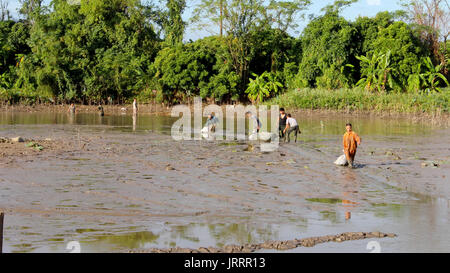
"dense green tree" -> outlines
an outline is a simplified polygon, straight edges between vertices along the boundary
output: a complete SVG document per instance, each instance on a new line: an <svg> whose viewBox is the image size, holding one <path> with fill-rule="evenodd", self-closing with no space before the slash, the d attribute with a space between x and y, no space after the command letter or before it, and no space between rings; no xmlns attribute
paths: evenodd
<svg viewBox="0 0 450 273"><path fill-rule="evenodd" d="M358 63L355 57L357 51L357 47L354 42L357 37L357 29L349 22L342 17L335 11L329 11L324 15L313 19L304 30L301 37L302 45L302 58L299 67L298 78L299 84L305 87L316 87L332 89L335 88L347 87L355 83L355 76L353 71L348 68L347 64L355 65Z"/></svg>
<svg viewBox="0 0 450 273"><path fill-rule="evenodd" d="M242 91L239 90L240 78L235 72L227 45L224 43L225 37L213 36L182 45L165 48L160 51L153 66L155 75L159 82L163 91L165 101L172 97L177 100L194 95L200 95L205 98L207 97L222 101L237 100L242 99ZM282 77L285 64L289 62L296 63L297 51L301 51L298 41L279 29L268 29L259 32L253 32L249 35L249 39L254 39L255 46L251 50L251 61L249 65L251 72L259 75L271 70L281 82L285 81Z"/></svg>
<svg viewBox="0 0 450 273"><path fill-rule="evenodd" d="M393 23L395 18L395 14L388 12L380 12L374 17L358 17L355 22L354 25L358 31L358 39L355 41L359 43L359 54L364 56L368 53L374 51L374 42L377 38L378 34L381 30L386 28Z"/></svg>
<svg viewBox="0 0 450 273"><path fill-rule="evenodd" d="M254 47L252 47L250 66L250 71L259 75L266 71L269 71L274 73L283 71L286 63L298 63L300 59L302 50L301 47L300 40L293 38L285 32L279 29L269 28L255 32L252 32L250 37L254 40Z"/></svg>
<svg viewBox="0 0 450 273"><path fill-rule="evenodd" d="M167 0L167 11L164 13L162 13L164 22L163 25L165 33L165 39L168 44L172 46L182 42L185 27L185 23L182 19L182 15L184 10L186 6L186 0Z"/></svg>
<svg viewBox="0 0 450 273"><path fill-rule="evenodd" d="M184 45L180 44L176 46L163 48L159 53L152 66L153 72L159 83L163 93L164 100L170 102L180 102L189 97L195 95L214 98L221 101L228 99L237 99L236 88L238 80L227 61L227 52L219 37L214 36L192 42Z"/></svg>
<svg viewBox="0 0 450 273"><path fill-rule="evenodd" d="M224 33L224 41L227 46L231 63L240 80L239 89L243 98L250 74L250 64L254 53L253 49L258 46L254 43L259 39L252 39L252 33L263 31L269 28L276 28L285 31L296 25L301 12L310 4L310 0L278 1L248 0L233 0L229 1L215 0L203 0L196 10L194 18L198 21L208 21L213 24L219 24Z"/></svg>
<svg viewBox="0 0 450 273"><path fill-rule="evenodd" d="M12 53L11 46L8 40L11 32L12 27L15 23L12 21L0 21L0 65L1 63L0 69L0 73L3 74L8 68L8 64L12 62L10 61Z"/></svg>
<svg viewBox="0 0 450 273"><path fill-rule="evenodd" d="M186 4L186 0L162 0L158 2L135 0L82 0L78 1L56 0L49 1L35 0L21 0L20 21L8 20L6 7L0 3L4 15L0 23L0 98L15 102L21 100L31 103L40 101L97 103L109 97L120 103L137 96L142 100L153 98L171 103L182 102L196 95L219 102L240 101L261 101L288 88L313 87L332 89L362 85L371 91L410 90L416 92L424 89L437 90L449 81L440 77L449 70L450 47L442 28L425 29L418 26L422 17L428 20L425 25L434 22L429 18L438 18L445 27L448 23L440 7L431 16L420 17L424 10L417 10L413 23L408 24L399 20L403 12L382 12L373 17L359 17L353 23L340 16L341 10L357 0L337 0L323 9L323 16L313 17L298 39L289 35L303 18L305 9L311 0L270 1L258 0L201 0L191 20L199 26L217 27L219 34L194 41L182 42L186 24L182 17ZM439 33L442 37L439 41L439 59L436 55L436 38ZM411 1L420 4L428 1Z"/></svg>
<svg viewBox="0 0 450 273"><path fill-rule="evenodd" d="M22 22L15 22L10 20L8 21L0 21L0 88L12 88L17 78L16 71L24 60L24 56L30 53L30 49L26 42L29 37L29 28Z"/></svg>
<svg viewBox="0 0 450 273"><path fill-rule="evenodd" d="M20 89L41 89L49 91L53 97L63 100L80 99L84 101L98 101L110 97L120 100L135 95L144 88L147 83L138 80L143 71L147 70L157 53L158 43L156 35L148 19L143 11L144 7L137 0L82 0L80 5L72 5L64 0L53 0L51 4L52 12L44 15L32 26L29 43L33 51L32 57L26 58L24 66L33 66L34 73L29 76L27 70L18 70L19 80L15 86Z"/></svg>
<svg viewBox="0 0 450 273"><path fill-rule="evenodd" d="M413 31L410 26L403 22L395 22L388 27L380 31L377 38L373 43L374 51L384 53L391 51L391 57L392 75L397 83L397 86L402 89L406 89L408 85L408 79L410 75L416 72L417 64L421 62L421 58L426 57L427 53L423 44Z"/></svg>

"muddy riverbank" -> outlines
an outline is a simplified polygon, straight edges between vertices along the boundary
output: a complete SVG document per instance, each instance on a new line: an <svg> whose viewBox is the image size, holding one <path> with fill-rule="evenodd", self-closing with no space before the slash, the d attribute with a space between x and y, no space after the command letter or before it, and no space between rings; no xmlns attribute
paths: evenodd
<svg viewBox="0 0 450 273"><path fill-rule="evenodd" d="M18 104L16 105L5 105L0 105L0 112L9 113L68 113L69 104L61 104L57 105L49 104L23 105ZM139 112L142 113L163 115L164 114L170 114L170 108L163 104L143 104L139 106ZM103 105L104 110L105 114L131 114L133 110L131 103L126 105ZM98 105L84 105L76 104L75 107L77 113L98 113Z"/></svg>
<svg viewBox="0 0 450 273"><path fill-rule="evenodd" d="M447 230L450 223L450 150L449 129L423 122L413 123L407 120L354 117L351 121L363 140L356 157L357 169L334 166L333 161L342 153L341 138L347 117L296 116L303 133L298 143L282 143L277 152L263 153L257 147L249 151L246 141L174 141L169 134L175 118L141 114L136 117L120 114L101 117L95 114L81 113L72 118L64 113L1 113L0 118L0 137L11 138L19 136L43 145L43 150L27 150L25 143L0 158L0 209L6 212L4 251L9 252L64 252L68 241L79 241L83 252L126 252L132 250L169 249L173 248L196 249L207 246L220 249L228 245L258 244L270 241L288 241L294 238L308 238L340 233L378 230L398 234L395 238L378 238L383 252L418 251L444 252L449 250L450 240ZM345 242L336 247L332 241L309 249L296 247L286 251L342 251L367 252L367 240ZM21 155L21 149L31 154Z"/></svg>

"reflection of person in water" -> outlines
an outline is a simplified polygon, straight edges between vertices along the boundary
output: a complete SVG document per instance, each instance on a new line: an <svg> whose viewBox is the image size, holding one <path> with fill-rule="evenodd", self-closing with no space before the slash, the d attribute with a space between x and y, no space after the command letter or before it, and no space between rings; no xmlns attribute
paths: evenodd
<svg viewBox="0 0 450 273"><path fill-rule="evenodd" d="M352 124L348 123L347 125L346 123L346 128L347 132L344 134L343 139L344 152L349 165L349 167L353 168L354 159L356 154L357 146L360 145L361 141L360 137L352 130Z"/></svg>
<svg viewBox="0 0 450 273"><path fill-rule="evenodd" d="M345 212L345 219L347 220L351 219L351 212L352 208L356 207L359 203L349 200L354 198L351 196L353 193L357 193L359 189L358 183L356 180L355 174L351 171L347 170L344 176L345 180L343 187L343 195L342 202Z"/></svg>
<svg viewBox="0 0 450 273"><path fill-rule="evenodd" d="M68 109L68 114L69 112L68 119L69 124L73 124L74 122L75 115L76 111L75 107L73 103L71 103Z"/></svg>

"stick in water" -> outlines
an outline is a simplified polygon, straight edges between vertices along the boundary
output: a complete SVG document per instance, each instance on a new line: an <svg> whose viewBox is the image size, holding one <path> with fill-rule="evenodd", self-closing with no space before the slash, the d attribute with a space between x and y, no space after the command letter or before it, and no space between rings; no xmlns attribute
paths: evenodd
<svg viewBox="0 0 450 273"><path fill-rule="evenodd" d="M2 253L3 235L3 227L4 213L2 212L0 212L0 253Z"/></svg>

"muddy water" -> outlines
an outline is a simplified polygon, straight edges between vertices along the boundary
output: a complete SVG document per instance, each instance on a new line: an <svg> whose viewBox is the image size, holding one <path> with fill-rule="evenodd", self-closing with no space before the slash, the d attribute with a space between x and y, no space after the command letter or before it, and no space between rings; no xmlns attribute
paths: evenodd
<svg viewBox="0 0 450 273"><path fill-rule="evenodd" d="M40 139L50 138L65 143L67 148L56 152L43 151L37 155L0 158L0 209L6 211L4 252L65 252L68 241L80 241L82 252L112 252L155 247L168 248L175 246L193 248L231 244L260 243L270 240L285 240L355 231L378 231L396 233L399 237L378 239L382 252L450 252L450 236L447 231L450 221L450 130L405 120L341 116L326 117L316 116L296 117L303 133L297 143L283 144L277 152L243 151L248 146L240 141L226 143L217 141L172 141L169 128L176 119L162 116L140 115L135 119L126 115L100 117L94 114L79 114L73 117L54 113L0 113L0 136ZM341 152L341 137L346 121L351 121L364 141L356 156L357 168L352 170L332 165ZM365 248L369 240L323 244L310 248L296 248L293 252L370 252Z"/></svg>

